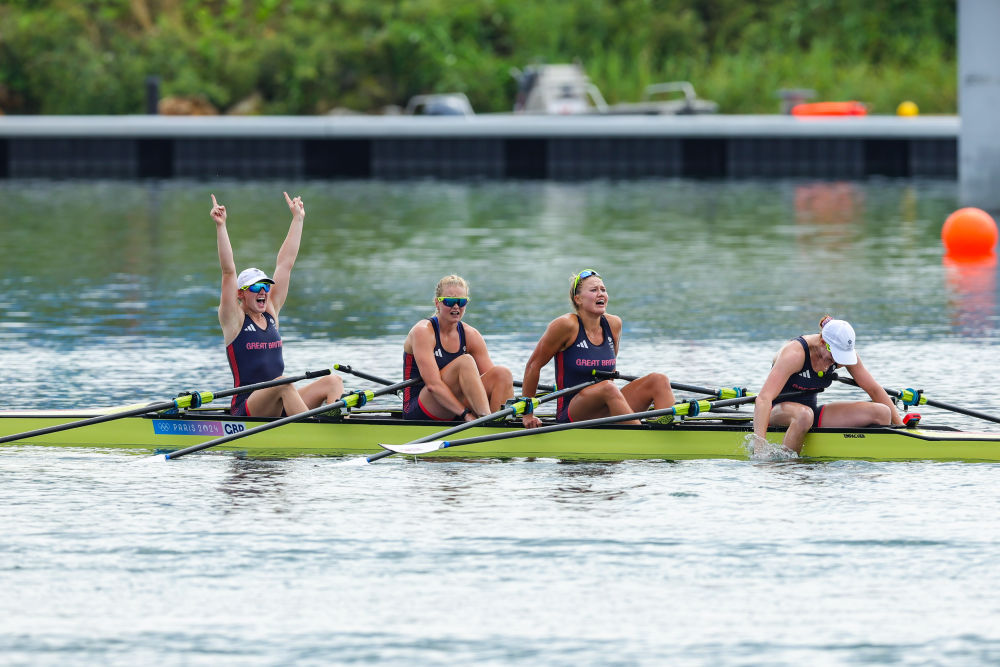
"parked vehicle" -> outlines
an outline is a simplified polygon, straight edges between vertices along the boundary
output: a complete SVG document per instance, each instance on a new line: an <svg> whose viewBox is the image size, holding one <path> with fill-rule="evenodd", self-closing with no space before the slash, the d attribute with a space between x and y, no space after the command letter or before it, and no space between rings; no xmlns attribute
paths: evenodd
<svg viewBox="0 0 1000 667"><path fill-rule="evenodd" d="M719 107L715 102L698 98L691 83L684 81L668 82L648 85L640 102L608 105L597 86L590 80L579 63L550 65L531 65L522 70L512 68L511 73L518 82L518 91L514 106L515 113L562 114L640 114L667 115L716 113ZM658 96L671 93L680 93L680 98L654 99Z"/></svg>
<svg viewBox="0 0 1000 667"><path fill-rule="evenodd" d="M471 116L475 113L467 96L463 93L446 93L444 94L434 94L416 95L409 100L404 113L408 115L446 115Z"/></svg>

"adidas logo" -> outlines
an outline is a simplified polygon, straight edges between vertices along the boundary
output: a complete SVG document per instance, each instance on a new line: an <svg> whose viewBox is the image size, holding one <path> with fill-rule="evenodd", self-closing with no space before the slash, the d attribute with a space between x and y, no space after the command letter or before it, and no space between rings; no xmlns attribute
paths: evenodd
<svg viewBox="0 0 1000 667"><path fill-rule="evenodd" d="M244 330L244 331L251 332L257 331L256 330L255 326L252 324L247 326Z"/></svg>
<svg viewBox="0 0 1000 667"><path fill-rule="evenodd" d="M811 373L808 369L799 373L800 376L807 379L811 378Z"/></svg>
<svg viewBox="0 0 1000 667"><path fill-rule="evenodd" d="M589 347L586 341L581 341L581 342L575 345L575 347L586 349L590 348Z"/></svg>
<svg viewBox="0 0 1000 667"><path fill-rule="evenodd" d="M434 352L434 356L439 357L443 357L443 354L441 348L436 348Z"/></svg>

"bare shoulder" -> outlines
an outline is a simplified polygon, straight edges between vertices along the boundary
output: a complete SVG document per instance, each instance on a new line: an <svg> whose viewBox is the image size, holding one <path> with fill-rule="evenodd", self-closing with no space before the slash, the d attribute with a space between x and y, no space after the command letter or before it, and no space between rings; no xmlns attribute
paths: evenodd
<svg viewBox="0 0 1000 667"><path fill-rule="evenodd" d="M785 371L789 375L799 370L805 360L805 351L800 343L797 340L793 339L784 343L776 355L773 362L773 368L776 370Z"/></svg>
<svg viewBox="0 0 1000 667"><path fill-rule="evenodd" d="M426 343L427 340L433 340L433 331L432 326L429 320L424 319L415 323L411 328L406 337L404 344L404 351L411 352L413 348L414 343Z"/></svg>
<svg viewBox="0 0 1000 667"><path fill-rule="evenodd" d="M609 323L612 329L616 336L621 332L623 324L622 319L618 316L606 313L605 316Z"/></svg>
<svg viewBox="0 0 1000 667"><path fill-rule="evenodd" d="M479 342L484 342L484 339L481 333L473 326L463 321L462 324L467 340Z"/></svg>

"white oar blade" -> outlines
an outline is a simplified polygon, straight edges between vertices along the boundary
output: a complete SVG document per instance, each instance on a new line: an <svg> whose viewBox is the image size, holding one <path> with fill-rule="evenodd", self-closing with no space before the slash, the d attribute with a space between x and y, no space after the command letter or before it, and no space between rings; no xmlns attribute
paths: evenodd
<svg viewBox="0 0 1000 667"><path fill-rule="evenodd" d="M397 453L414 455L432 452L443 448L447 446L446 441L438 440L422 443L414 443L397 445L380 443L380 446L387 450Z"/></svg>

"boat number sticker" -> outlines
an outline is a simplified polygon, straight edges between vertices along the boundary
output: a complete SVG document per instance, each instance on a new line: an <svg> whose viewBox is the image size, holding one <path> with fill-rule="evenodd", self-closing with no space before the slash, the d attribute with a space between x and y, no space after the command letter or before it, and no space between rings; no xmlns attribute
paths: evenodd
<svg viewBox="0 0 1000 667"><path fill-rule="evenodd" d="M844 433L843 436L845 438L866 438L865 434L859 433Z"/></svg>
<svg viewBox="0 0 1000 667"><path fill-rule="evenodd" d="M215 437L234 434L246 430L246 425L242 422L218 421L190 421L166 419L153 419L154 435L183 435Z"/></svg>

